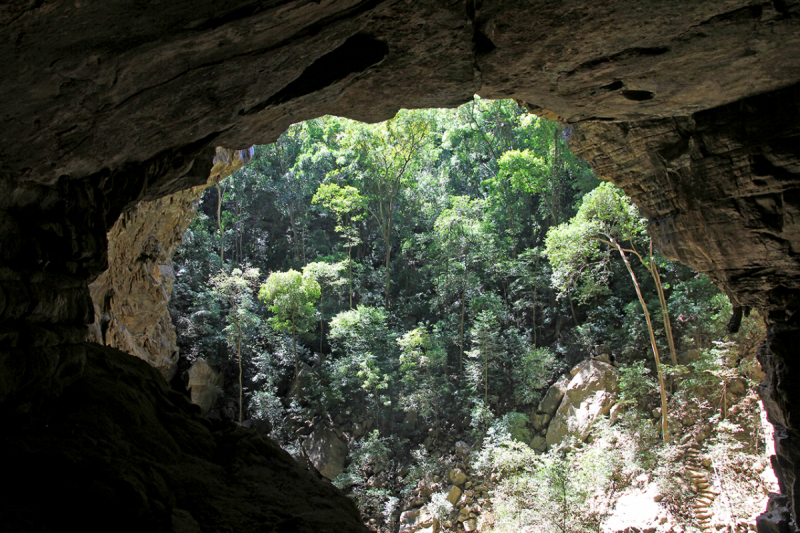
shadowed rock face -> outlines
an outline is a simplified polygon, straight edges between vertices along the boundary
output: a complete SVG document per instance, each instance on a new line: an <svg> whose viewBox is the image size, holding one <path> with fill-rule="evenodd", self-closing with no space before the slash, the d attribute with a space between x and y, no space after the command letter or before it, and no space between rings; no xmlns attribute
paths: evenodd
<svg viewBox="0 0 800 533"><path fill-rule="evenodd" d="M685 117L630 122L579 125L573 144L577 154L592 163L598 174L624 188L651 222L649 229L662 253L708 274L728 295L735 305L752 307L767 312L770 320L779 322L787 319L797 308L800 291L800 217L800 84L786 89L752 97Z"/></svg>
<svg viewBox="0 0 800 533"><path fill-rule="evenodd" d="M0 90L0 409L5 416L70 420L71 384L133 370L101 364L100 357L85 357L85 329L95 318L87 285L107 268L108 233L123 213L129 218L136 204L206 183L218 145L236 150L272 141L291 123L328 113L371 121L388 118L400 107L456 106L473 96L517 98L537 113L573 124L580 151L602 175L623 186L652 221L651 231L664 252L709 274L737 303L761 309L775 329L761 356L768 375L763 391L778 429L779 461L790 510L796 515L795 490L798 403L791 384L799 377L793 341L800 270L797 262L798 160L798 84L800 80L800 3L796 1L565 1L339 1L137 2L123 0L60 3L13 0L0 6L0 59L4 67ZM199 517L160 489L160 482L135 485L150 507L141 515L177 532ZM128 474L91 463L81 482L116 485ZM148 418L153 424L180 425L186 414L166 406L169 400L154 392L152 401L170 416ZM86 427L101 437L128 425L115 410L109 424ZM136 390L154 391L157 375L134 380ZM29 461L45 460L47 449L30 447ZM148 469L144 456L133 455L130 468ZM22 443L34 429L23 424L17 433ZM85 397L87 404L104 402L100 392ZM189 453L189 444L180 441L177 454ZM244 461L259 462L263 449ZM108 457L126 453L112 446ZM177 487L183 482L176 476L167 485Z"/></svg>
<svg viewBox="0 0 800 533"><path fill-rule="evenodd" d="M331 484L319 480L301 467L271 440L234 425L216 425L199 416L199 410L178 393L170 390L157 371L142 361L110 348L88 343L77 347L82 371L65 380L62 395L28 415L4 418L5 429L0 439L0 450L21 467L7 470L4 479L15 487L0 500L0 511L6 531L56 531L64 524L79 525L81 531L213 532L218 531L254 532L365 533L354 504ZM32 501L37 501L40 512L36 512Z"/></svg>

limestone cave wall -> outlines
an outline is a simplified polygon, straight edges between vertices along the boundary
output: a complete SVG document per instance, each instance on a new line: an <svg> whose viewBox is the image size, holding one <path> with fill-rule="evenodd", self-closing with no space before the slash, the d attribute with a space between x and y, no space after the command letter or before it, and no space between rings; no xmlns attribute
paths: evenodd
<svg viewBox="0 0 800 533"><path fill-rule="evenodd" d="M798 401L791 385L798 377L795 348L798 275L795 213L798 209L798 84L800 80L800 1L680 0L590 2L401 0L240 0L226 3L113 0L98 3L15 0L0 5L0 58L4 66L0 96L0 412L18 425L1 442L9 452L26 448L26 461L45 464L69 432L63 421L74 421L81 411L101 410L115 387L86 388L90 383L132 375L121 404L151 401L157 416L135 417L121 408L105 416L108 423L83 425L81 431L97 433L67 456L56 471L77 460L84 485L116 488L137 496L119 502L162 530L222 530L233 526L200 524L178 495L193 481L180 475L140 484L157 465L158 447L141 453L122 434L138 419L151 429L199 423L185 405L158 392L158 374L103 362L118 360L115 350L85 344L86 328L96 317L88 286L108 268L108 236L119 219L129 224L138 203L206 184L219 146L235 150L273 141L290 123L330 113L368 121L387 119L400 107L456 106L473 96L517 98L534 111L574 126L580 150L602 175L622 185L653 221L651 229L664 252L709 274L739 304L761 309L774 329L761 354L768 375L763 391L776 427L784 506L776 510L775 531L793 528L799 508L795 493ZM303 476L284 463L274 463L259 444L240 456L242 469L259 463L287 476ZM331 496L305 476L302 491L291 493L313 507ZM175 439L165 460L194 461L193 439ZM120 310L104 316L131 331L146 309ZM18 497L15 512L36 517L29 530L48 530L53 524ZM51 423L63 423L48 445L25 447ZM226 453L222 441L205 438L209 455ZM126 275L99 278L102 286L131 282ZM91 509L72 498L74 522ZM275 532L289 527L254 510ZM300 513L293 515L296 531L314 522ZM165 264L157 257L140 262L145 270ZM210 483L208 491L234 490ZM213 461L203 468L232 468ZM218 520L236 522L237 511Z"/></svg>
<svg viewBox="0 0 800 533"><path fill-rule="evenodd" d="M154 200L140 202L120 216L108 233L108 267L89 286L94 312L94 323L89 326L89 340L115 348L145 360L160 371L168 382L174 374L179 356L175 329L167 308L175 278L172 262L173 255L195 215L199 198L205 189L230 175L250 161L252 150L232 150L218 147L207 183Z"/></svg>

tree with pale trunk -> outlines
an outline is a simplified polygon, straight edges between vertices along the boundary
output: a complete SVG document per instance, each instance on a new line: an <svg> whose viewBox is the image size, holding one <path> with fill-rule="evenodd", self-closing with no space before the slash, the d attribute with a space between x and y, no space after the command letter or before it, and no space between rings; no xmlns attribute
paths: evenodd
<svg viewBox="0 0 800 533"><path fill-rule="evenodd" d="M677 361L666 299L654 255L653 247L646 231L646 220L639 215L637 209L621 190L610 183L604 183L585 196L577 213L569 222L551 229L547 234L546 243L547 254L553 267L553 284L563 294L573 287L584 300L607 292L605 285L610 274L609 262L614 252L620 256L630 276L643 311L659 378L662 409L662 429L664 441L668 441L667 402L661 362L652 321L641 288L629 259L629 255L636 256L653 278L657 290L673 365L677 365Z"/></svg>
<svg viewBox="0 0 800 533"><path fill-rule="evenodd" d="M431 148L430 123L425 111L401 111L392 119L380 124L354 126L347 143L353 159L349 172L354 174L360 194L364 197L366 212L377 222L385 249L384 258L385 276L384 299L388 310L389 304L391 273L390 265L395 213L403 192L416 185L417 178L429 159L426 154Z"/></svg>
<svg viewBox="0 0 800 533"><path fill-rule="evenodd" d="M230 308L227 318L229 325L226 329L229 344L236 348L239 371L239 422L241 426L243 418L243 385L242 352L243 331L258 321L253 312L253 294L260 275L259 269L248 267L242 268L236 268L229 272L222 271L211 279L210 283L215 296L226 303Z"/></svg>
<svg viewBox="0 0 800 533"><path fill-rule="evenodd" d="M355 224L364 218L363 210L366 206L366 200L354 186L343 186L333 183L326 183L320 185L312 200L314 204L320 203L326 208L333 212L337 220L335 231L342 235L348 254L349 301L350 309L353 309L352 266L352 248L361 242L358 231Z"/></svg>

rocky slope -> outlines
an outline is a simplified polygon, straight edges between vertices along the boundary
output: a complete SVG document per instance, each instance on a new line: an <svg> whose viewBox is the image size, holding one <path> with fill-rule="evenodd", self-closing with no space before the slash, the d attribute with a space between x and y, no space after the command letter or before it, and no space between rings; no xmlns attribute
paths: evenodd
<svg viewBox="0 0 800 533"><path fill-rule="evenodd" d="M64 391L61 376L89 368L78 364L86 327L95 317L87 285L107 268L107 235L122 213L136 204L206 183L218 145L239 148L271 141L290 123L328 113L370 121L389 117L398 107L453 106L477 93L489 97L515 97L541 113L580 124L581 143L601 174L618 181L656 222L654 229L665 251L712 275L738 302L766 310L775 328L763 352L771 420L778 424L778 451L790 515L796 516L800 498L794 491L800 444L795 420L800 404L792 385L799 374L794 349L800 330L795 322L798 277L793 222L798 206L797 84L800 80L800 4L796 0L764 1L737 0L633 2L629 0L546 2L322 1L152 2L146 5L126 0L63 3L14 0L0 6L0 56L5 70L0 89L0 403L6 412L32 413Z"/></svg>
<svg viewBox="0 0 800 533"><path fill-rule="evenodd" d="M630 416L622 423L626 409L634 418L649 417L650 413L631 413L639 408L619 403L619 373L615 367L598 359L586 359L551 386L529 418L535 435L530 445L539 455L567 444L574 456L582 454L614 471L615 480L606 491L592 494L584 504L574 497L569 502L596 519L596 529L605 533L649 532L654 533L675 533L724 530L739 533L755 531L756 517L777 485L763 449L764 438L759 401L740 376L726 387L727 407L723 423L716 403L711 400L717 387L701 390L690 401L674 396L671 405L670 422L673 442L662 449L657 471L646 472L628 452L636 446ZM507 505L507 500L516 496L527 501L528 511L533 503L530 486L517 479L506 479L506 475L520 475L514 468L487 467L485 446L498 446L491 438L476 441L467 428L459 430L434 431L424 444L432 457L432 466L405 499L402 495L408 467L377 472L366 482L369 487L382 488L400 496L402 512L397 521L400 533L487 532L507 518L495 505ZM436 514L435 494L444 494L454 507L437 522ZM739 447L727 450L719 445L728 437ZM380 531L388 530L379 515L371 520ZM537 467L528 462L518 470L530 473ZM651 423L657 426L660 413L652 413ZM599 432L591 429L602 422L606 428ZM503 444L491 454L502 454ZM537 531L530 525L521 531ZM764 531L771 531L764 519Z"/></svg>

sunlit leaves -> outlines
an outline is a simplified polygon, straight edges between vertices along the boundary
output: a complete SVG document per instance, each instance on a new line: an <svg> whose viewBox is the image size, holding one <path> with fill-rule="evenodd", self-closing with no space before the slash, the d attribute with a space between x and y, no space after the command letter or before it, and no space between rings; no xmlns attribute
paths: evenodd
<svg viewBox="0 0 800 533"><path fill-rule="evenodd" d="M288 272L273 272L259 290L259 299L268 305L269 310L273 313L271 323L275 329L286 331L304 331L310 326L315 314L314 305L319 298L321 290L318 282L304 276L299 272L290 269Z"/></svg>

